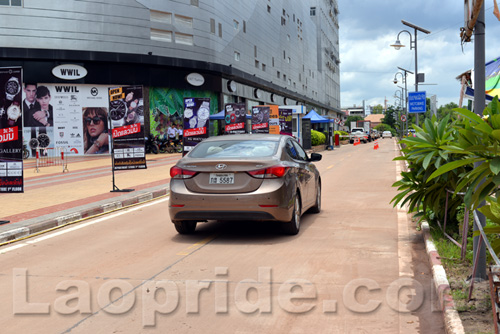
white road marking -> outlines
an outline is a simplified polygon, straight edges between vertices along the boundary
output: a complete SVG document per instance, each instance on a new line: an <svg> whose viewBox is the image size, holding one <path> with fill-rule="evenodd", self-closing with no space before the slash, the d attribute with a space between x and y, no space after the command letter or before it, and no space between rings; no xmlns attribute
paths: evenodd
<svg viewBox="0 0 500 334"><path fill-rule="evenodd" d="M4 254L11 251L33 244L53 238L68 233L99 223L109 220L128 213L142 209L146 207L162 203L168 201L169 197L165 197L165 198L142 204L129 208L121 210L118 212L106 215L102 217L94 219L88 222L83 223L70 227L64 229L59 231L50 233L32 240L28 240L20 243L13 246L8 247L4 249L0 249L0 254Z"/></svg>

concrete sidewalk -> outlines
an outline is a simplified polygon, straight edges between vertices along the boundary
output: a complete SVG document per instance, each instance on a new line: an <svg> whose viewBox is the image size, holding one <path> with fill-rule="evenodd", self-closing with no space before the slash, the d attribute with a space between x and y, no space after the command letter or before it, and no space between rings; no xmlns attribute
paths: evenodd
<svg viewBox="0 0 500 334"><path fill-rule="evenodd" d="M41 167L37 173L35 159L24 160L24 193L14 194L1 193L2 206L0 212L0 221L10 221L0 226L0 244L34 234L42 231L131 205L143 202L166 195L169 189L169 169L177 160L181 158L181 154L147 154L147 169L141 170L132 170L115 172L115 186L120 189L135 189L130 192L113 192L113 180L110 156L68 157L68 172L63 172L62 166Z"/></svg>

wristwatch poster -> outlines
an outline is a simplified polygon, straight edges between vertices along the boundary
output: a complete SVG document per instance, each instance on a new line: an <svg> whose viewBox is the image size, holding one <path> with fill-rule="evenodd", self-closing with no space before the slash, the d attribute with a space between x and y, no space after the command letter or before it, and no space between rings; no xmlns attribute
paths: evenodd
<svg viewBox="0 0 500 334"><path fill-rule="evenodd" d="M183 128L184 130L183 135L184 155L200 142L204 139L208 137L208 130L210 111L210 98L184 98L184 117Z"/></svg>
<svg viewBox="0 0 500 334"><path fill-rule="evenodd" d="M21 87L22 81L22 67L16 67L0 67L0 168L0 193L20 193L24 191L23 166L23 142L22 111L21 107L22 101Z"/></svg>
<svg viewBox="0 0 500 334"><path fill-rule="evenodd" d="M45 155L44 149L49 147L51 142L50 137L47 133L47 129L44 127L37 127L39 128L32 127L31 130L31 138L28 143L29 146L31 150L32 157L36 157L36 148L40 149L41 155Z"/></svg>
<svg viewBox="0 0 500 334"><path fill-rule="evenodd" d="M113 170L142 169L146 169L146 160L144 134L143 86L121 86L119 87L109 88L109 114L111 122L112 154L112 158Z"/></svg>
<svg viewBox="0 0 500 334"><path fill-rule="evenodd" d="M10 126L16 125L15 124L21 115L21 110L20 106L14 103L13 103L7 108L7 112L8 124Z"/></svg>
<svg viewBox="0 0 500 334"><path fill-rule="evenodd" d="M7 100L8 100L12 101L17 94L21 91L21 86L17 77L11 76L13 77L9 78L5 85L5 91Z"/></svg>

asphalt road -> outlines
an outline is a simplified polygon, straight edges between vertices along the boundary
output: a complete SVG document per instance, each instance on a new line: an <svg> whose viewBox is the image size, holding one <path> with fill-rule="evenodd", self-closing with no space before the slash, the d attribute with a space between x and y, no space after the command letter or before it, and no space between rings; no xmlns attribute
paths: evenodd
<svg viewBox="0 0 500 334"><path fill-rule="evenodd" d="M323 201L321 214L304 214L300 233L293 237L281 235L278 226L269 223L235 222L200 224L195 235L179 236L169 220L166 199L160 200L84 222L61 230L0 248L0 327L2 333L202 333L444 333L444 327L432 285L430 269L421 237L402 209L393 208L389 202L397 192L391 186L400 170L393 158L398 154L394 140L379 140L379 150L373 150L373 144L347 145L333 151L323 151L323 160L317 163L323 182Z"/></svg>

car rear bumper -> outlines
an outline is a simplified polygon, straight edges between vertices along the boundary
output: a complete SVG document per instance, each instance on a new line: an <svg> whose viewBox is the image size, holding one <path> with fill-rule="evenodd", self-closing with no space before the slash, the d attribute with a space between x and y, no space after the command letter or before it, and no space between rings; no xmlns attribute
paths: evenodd
<svg viewBox="0 0 500 334"><path fill-rule="evenodd" d="M224 194L215 194L195 193L188 190L182 181L173 179L170 184L169 214L171 220L194 220L198 221L207 220L265 220L290 221L293 213L293 196L294 196L282 180L266 180L257 191L246 193Z"/></svg>

